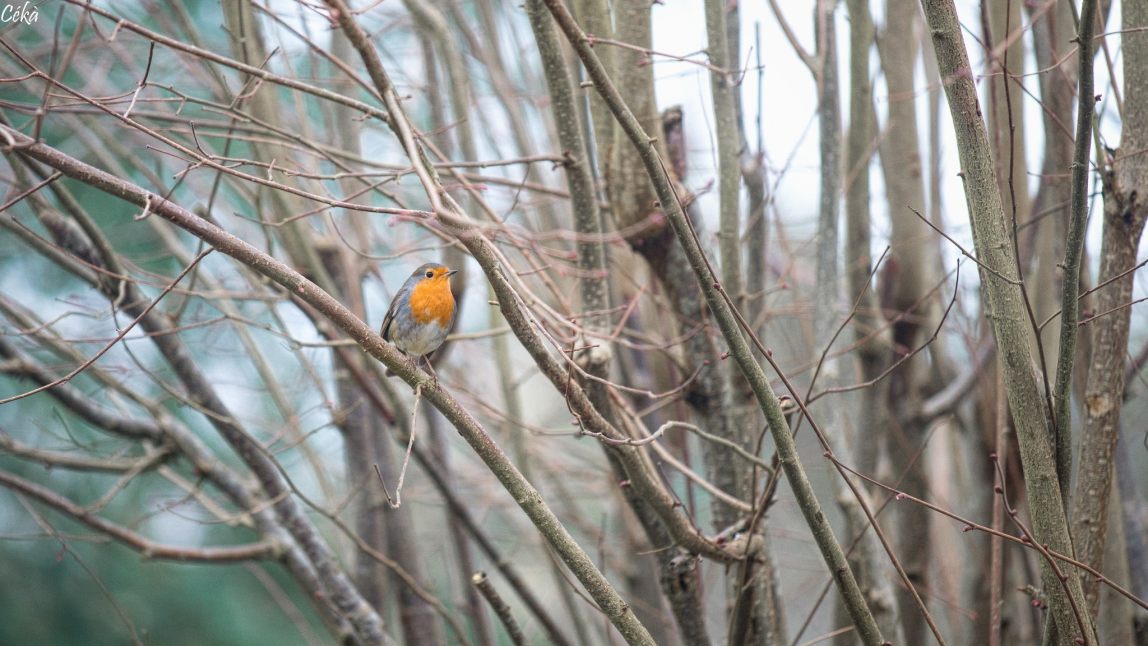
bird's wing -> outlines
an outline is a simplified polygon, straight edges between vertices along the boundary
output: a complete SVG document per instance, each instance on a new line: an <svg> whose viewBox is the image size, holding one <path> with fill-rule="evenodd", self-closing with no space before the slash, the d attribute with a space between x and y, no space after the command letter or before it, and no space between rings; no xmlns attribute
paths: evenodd
<svg viewBox="0 0 1148 646"><path fill-rule="evenodd" d="M390 327L395 318L397 310L399 304L405 300L406 293L409 292L409 286L405 283L392 300L389 308L383 320L380 330L380 335L387 341L391 341L390 334Z"/></svg>

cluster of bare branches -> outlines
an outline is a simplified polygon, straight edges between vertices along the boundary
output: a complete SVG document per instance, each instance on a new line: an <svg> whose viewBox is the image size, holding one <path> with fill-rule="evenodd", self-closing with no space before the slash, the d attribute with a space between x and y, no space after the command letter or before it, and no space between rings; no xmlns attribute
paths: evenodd
<svg viewBox="0 0 1148 646"><path fill-rule="evenodd" d="M697 27L662 24L649 0L321 2L143 3L130 7L66 0L0 28L0 487L0 512L16 515L0 548L29 536L74 560L118 617L111 642L163 634L107 575L124 559L215 564L253 575L290 640L351 643L759 644L836 643L1148 644L1148 508L1140 497L1148 455L1136 437L1148 343L1135 287L1148 177L1148 14L1144 2L901 2L703 3ZM378 336L374 327L407 272L428 259L462 270L453 283L461 314L430 375ZM791 150L767 149L771 132L806 125L793 109L786 124L764 119L794 88L771 87L766 71L795 60L816 114ZM682 76L706 97L704 112L659 106L656 91ZM655 49L655 25L703 39L704 53ZM817 200L798 178L804 148L816 167ZM762 20L778 37L763 43Z"/></svg>

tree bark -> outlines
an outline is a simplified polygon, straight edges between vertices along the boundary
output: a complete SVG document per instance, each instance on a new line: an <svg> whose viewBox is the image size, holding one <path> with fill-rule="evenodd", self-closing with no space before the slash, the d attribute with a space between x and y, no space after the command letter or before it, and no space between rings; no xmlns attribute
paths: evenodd
<svg viewBox="0 0 1148 646"><path fill-rule="evenodd" d="M1026 490L1032 517L1033 540L1067 555L1072 549L1050 438L1049 412L1034 373L1034 363L1029 344L1029 324L1024 312L1023 294L1018 283L1017 264L997 185L989 143L978 102L972 71L952 0L923 0L954 125L985 301L985 308L997 342L998 356L1025 469ZM1070 576L1062 584L1051 564L1041 560L1042 581L1061 646L1070 646L1076 636L1095 644L1095 631L1085 609L1083 591L1078 578Z"/></svg>
<svg viewBox="0 0 1148 646"><path fill-rule="evenodd" d="M1116 448L1124 390L1125 360L1128 344L1134 276L1138 245L1148 216L1148 202L1142 194L1148 184L1148 160L1142 152L1148 144L1148 32L1148 7L1138 1L1123 4L1124 118L1120 148L1112 155L1111 168L1104 175L1104 224L1097 285L1102 285L1095 294L1095 319L1081 321L1090 327L1092 352L1086 389L1080 463L1073 499L1073 534L1077 558L1101 571L1108 525L1109 496L1113 479L1113 456ZM1098 583L1091 577L1082 576L1090 613L1096 613Z"/></svg>

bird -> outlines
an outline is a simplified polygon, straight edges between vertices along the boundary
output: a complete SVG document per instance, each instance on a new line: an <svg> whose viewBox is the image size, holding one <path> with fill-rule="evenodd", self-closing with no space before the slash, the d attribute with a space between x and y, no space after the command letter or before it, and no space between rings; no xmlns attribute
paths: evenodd
<svg viewBox="0 0 1148 646"><path fill-rule="evenodd" d="M450 277L458 272L438 263L425 263L417 268L404 283L394 297L383 320L380 330L380 335L413 360L416 369L420 360L426 357L427 365L437 384L437 377L429 360L429 356L442 345L453 326L457 310L450 284Z"/></svg>

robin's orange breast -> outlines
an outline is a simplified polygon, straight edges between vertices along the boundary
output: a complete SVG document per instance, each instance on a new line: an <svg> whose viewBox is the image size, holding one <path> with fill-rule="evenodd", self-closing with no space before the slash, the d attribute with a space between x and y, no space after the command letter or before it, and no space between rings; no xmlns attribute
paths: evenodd
<svg viewBox="0 0 1148 646"><path fill-rule="evenodd" d="M449 326L454 312L455 302L448 281L444 279L429 279L421 281L415 285L411 292L409 300L410 314L413 321L418 324L438 323L441 327L445 328Z"/></svg>

